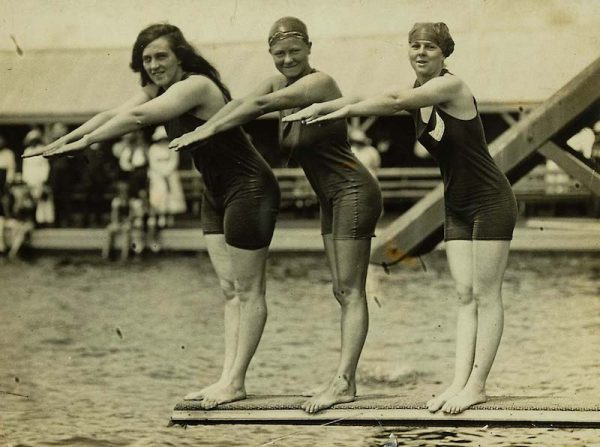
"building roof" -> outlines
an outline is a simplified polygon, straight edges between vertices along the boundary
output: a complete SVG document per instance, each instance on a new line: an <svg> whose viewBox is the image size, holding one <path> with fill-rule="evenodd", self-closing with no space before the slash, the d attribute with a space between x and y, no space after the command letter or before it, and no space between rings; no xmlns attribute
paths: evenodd
<svg viewBox="0 0 600 447"><path fill-rule="evenodd" d="M21 56L14 52L0 51L0 69L2 84L0 99L0 124L56 121L79 122L98 112L115 106L133 94L139 83L138 76L129 69L130 48L97 49L62 49L26 50ZM547 33L492 31L477 36L455 35L456 51L447 61L448 68L468 83L483 111L515 111L520 105L527 107L543 101L596 58L598 45L573 44L576 30L566 30L550 42ZM407 45L405 34L380 36L344 37L314 42L310 61L312 66L333 76L345 94L374 95L394 88L413 85L414 75L406 59ZM198 44L203 55L216 66L235 98L248 94L261 79L276 73L264 42Z"/></svg>

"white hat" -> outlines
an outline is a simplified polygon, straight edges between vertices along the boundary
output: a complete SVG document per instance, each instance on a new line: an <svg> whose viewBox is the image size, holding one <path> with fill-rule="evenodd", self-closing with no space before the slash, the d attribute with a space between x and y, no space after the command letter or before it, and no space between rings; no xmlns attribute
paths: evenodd
<svg viewBox="0 0 600 447"><path fill-rule="evenodd" d="M349 131L349 141L352 142L357 142L365 144L369 144L371 143L370 139L366 136L365 132L360 129L356 128L353 129Z"/></svg>
<svg viewBox="0 0 600 447"><path fill-rule="evenodd" d="M43 139L42 134L38 129L33 129L28 132L24 138L23 143L25 146L29 146L30 144L36 140L41 143Z"/></svg>
<svg viewBox="0 0 600 447"><path fill-rule="evenodd" d="M166 130L164 126L158 126L155 130L152 136L152 140L156 142L162 140L168 139L168 136Z"/></svg>

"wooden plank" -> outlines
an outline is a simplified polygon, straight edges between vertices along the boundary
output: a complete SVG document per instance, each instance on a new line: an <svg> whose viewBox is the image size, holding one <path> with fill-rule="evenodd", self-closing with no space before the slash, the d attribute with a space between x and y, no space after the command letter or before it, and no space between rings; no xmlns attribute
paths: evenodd
<svg viewBox="0 0 600 447"><path fill-rule="evenodd" d="M571 121L591 107L600 97L600 57L550 98L507 130L489 145L490 152L501 170L514 182L526 173L518 171L534 153L541 146ZM374 240L371 253L371 262L384 265L394 263L405 257L428 249L443 238L443 187L439 186L413 206L409 211L391 223L384 233Z"/></svg>
<svg viewBox="0 0 600 447"><path fill-rule="evenodd" d="M408 396L361 396L354 402L336 405L329 409L310 415L303 411L300 406L307 397L297 396L249 396L246 400L222 405L212 410L203 410L200 405L201 401L181 401L175 406L171 418L172 423L184 425L235 424L281 424L304 425L342 424L347 425L377 425L384 424L429 426L444 425L460 426L467 425L504 425L515 426L526 425L545 426L596 427L600 426L600 402L573 397L538 397L522 396L492 397L485 403L476 405L458 415L448 415L441 412L431 413L426 409L425 403Z"/></svg>
<svg viewBox="0 0 600 447"><path fill-rule="evenodd" d="M597 236L598 230L587 225L578 227L576 231L566 231L562 228L558 228L549 221L547 224L541 225L532 224L525 228L519 226L515 229L513 241L510 248L514 251L572 251L595 252L600 251L600 240ZM100 251L106 240L106 230L100 229L35 229L32 234L31 247L37 250L43 250ZM276 228L270 250L272 252L312 252L319 253L323 251L323 244L319 227L311 228ZM165 229L160 232L162 251L206 251L206 245L201 229L187 228L185 229ZM377 237L384 235L385 229L377 230ZM10 231L6 231L5 237L10 241ZM417 227L413 231L420 231ZM115 247L119 246L116 240ZM443 249L443 244L438 247Z"/></svg>
<svg viewBox="0 0 600 447"><path fill-rule="evenodd" d="M572 177L576 179L580 182L596 195L600 196L600 174L583 162L551 141L547 141L538 151L547 158L553 161Z"/></svg>

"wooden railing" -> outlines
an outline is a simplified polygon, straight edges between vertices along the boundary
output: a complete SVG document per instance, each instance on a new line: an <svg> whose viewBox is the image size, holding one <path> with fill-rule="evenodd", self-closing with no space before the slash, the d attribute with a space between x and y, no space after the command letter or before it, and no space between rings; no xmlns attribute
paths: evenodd
<svg viewBox="0 0 600 447"><path fill-rule="evenodd" d="M516 195L523 209L542 204L564 203L568 202L583 203L590 200L592 195L588 189L581 185L577 181L561 172L549 172L545 166L539 165L513 186ZM377 178L381 187L384 205L390 206L414 203L438 185L441 180L438 167L425 167L423 168L382 168L377 171ZM300 168L279 168L274 171L280 187L282 209L296 209L316 207L317 203L316 197L303 172ZM200 175L195 171L181 171L181 178L186 198L192 210L199 209L199 204L204 187Z"/></svg>
<svg viewBox="0 0 600 447"><path fill-rule="evenodd" d="M403 202L411 203L421 198L441 181L438 168L383 168L378 170L377 176L382 192L384 202L388 204L395 204ZM283 209L290 208L304 208L318 205L316 197L301 168L276 168L274 172L279 184L281 195L281 205ZM193 208L195 203L200 200L204 188L199 174L194 171L181 171L181 178L186 198Z"/></svg>

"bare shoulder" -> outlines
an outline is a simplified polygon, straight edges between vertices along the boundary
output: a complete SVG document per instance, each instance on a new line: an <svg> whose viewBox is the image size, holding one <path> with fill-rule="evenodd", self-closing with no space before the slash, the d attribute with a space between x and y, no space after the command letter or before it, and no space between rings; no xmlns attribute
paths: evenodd
<svg viewBox="0 0 600 447"><path fill-rule="evenodd" d="M148 84L142 87L142 91L147 97L151 99L155 98L158 94L158 86L157 86L153 84Z"/></svg>
<svg viewBox="0 0 600 447"><path fill-rule="evenodd" d="M263 85L270 88L273 92L281 89L285 87L287 81L284 75L280 74L279 74L271 76L263 81Z"/></svg>
<svg viewBox="0 0 600 447"><path fill-rule="evenodd" d="M302 81L306 83L305 87L307 87L313 90L315 95L319 97L321 101L325 101L335 99L342 95L341 91L335 80L328 73L317 71L302 78Z"/></svg>
<svg viewBox="0 0 600 447"><path fill-rule="evenodd" d="M211 79L206 76L199 74L193 74L184 79L178 83L182 86L189 89L198 90L205 93L208 92L220 92L219 88Z"/></svg>
<svg viewBox="0 0 600 447"><path fill-rule="evenodd" d="M473 95L467 84L459 77L455 75L448 75L437 78L444 81L446 90L451 93L452 99L445 103L443 108L455 117L463 119L471 119L476 112L473 100Z"/></svg>
<svg viewBox="0 0 600 447"><path fill-rule="evenodd" d="M439 76L429 81L430 85L449 91L459 92L466 85L461 78L453 74L448 73L447 75Z"/></svg>
<svg viewBox="0 0 600 447"><path fill-rule="evenodd" d="M333 87L338 88L336 81L328 74L324 72L318 71L315 72L310 74L311 80L316 83L317 83L326 87Z"/></svg>

